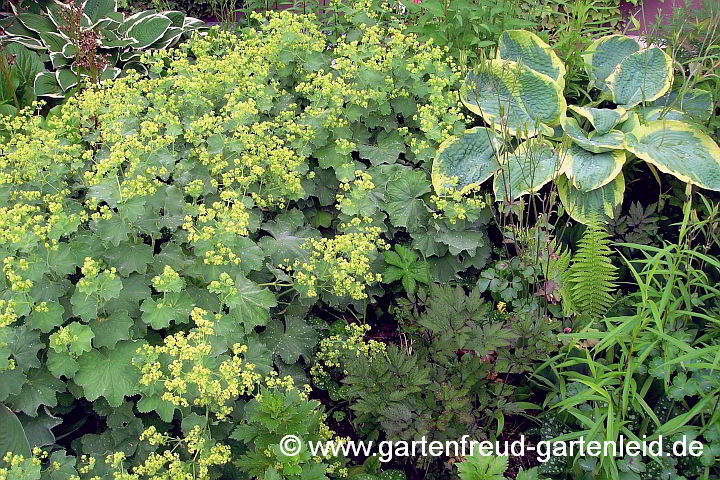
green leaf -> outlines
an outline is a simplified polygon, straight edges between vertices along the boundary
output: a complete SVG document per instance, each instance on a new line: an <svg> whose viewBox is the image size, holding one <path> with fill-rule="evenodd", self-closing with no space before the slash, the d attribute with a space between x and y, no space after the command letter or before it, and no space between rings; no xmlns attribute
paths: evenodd
<svg viewBox="0 0 720 480"><path fill-rule="evenodd" d="M68 351L74 355L79 355L92 349L92 339L94 338L94 334L92 330L89 326L76 322L72 322L64 328L67 333L73 341L68 345L64 344L61 339L59 345L54 343L54 339L60 337L60 333L56 332L50 336L50 346L54 351L59 353Z"/></svg>
<svg viewBox="0 0 720 480"><path fill-rule="evenodd" d="M535 34L524 30L507 30L499 37L497 51L497 58L514 61L522 64L539 73L544 74L553 79L563 90L566 71L564 64L551 48Z"/></svg>
<svg viewBox="0 0 720 480"><path fill-rule="evenodd" d="M483 127L478 127L468 130L461 137L451 137L439 145L432 166L432 183L435 190L440 193L446 188L453 186L452 179L457 178L456 188L460 189L471 184L481 184L492 176L500 167L496 155L502 143L494 131Z"/></svg>
<svg viewBox="0 0 720 480"><path fill-rule="evenodd" d="M623 108L619 107L615 109L596 108L584 107L570 105L568 108L579 114L589 120L597 134L604 134L609 132L619 124L628 120L628 112Z"/></svg>
<svg viewBox="0 0 720 480"><path fill-rule="evenodd" d="M108 317L98 317L90 322L90 327L94 333L93 345L96 348L106 347L112 350L119 341L130 339L130 329L134 323L126 311L116 311Z"/></svg>
<svg viewBox="0 0 720 480"><path fill-rule="evenodd" d="M622 35L608 35L600 38L594 41L587 49L583 56L585 63L587 72L590 78L590 83L589 88L595 87L603 91L608 89L606 82L607 77L611 75L619 64L627 57L641 49L640 44L633 38Z"/></svg>
<svg viewBox="0 0 720 480"><path fill-rule="evenodd" d="M150 298L145 299L140 306L142 313L142 321L149 325L154 329L158 330L169 327L172 322L177 323L186 323L191 310L195 305L192 297L186 291L176 293L167 293L161 298L157 300Z"/></svg>
<svg viewBox="0 0 720 480"><path fill-rule="evenodd" d="M274 220L263 224L261 228L271 234L271 236L264 236L259 239L258 244L274 264L287 264L286 260L293 261L301 257L305 257L307 253L302 246L307 238L319 238L320 232L306 225L304 216L301 211L295 209L288 212L276 216Z"/></svg>
<svg viewBox="0 0 720 480"><path fill-rule="evenodd" d="M451 255L458 255L464 251L468 252L470 256L475 256L477 248L485 245L486 235L484 232L468 230L460 231L449 230L445 229L438 232L436 236L437 241L448 245Z"/></svg>
<svg viewBox="0 0 720 480"><path fill-rule="evenodd" d="M28 318L27 322L31 329L39 330L44 333L48 333L63 323L64 307L57 302L47 302L46 304L47 312L42 312L35 309Z"/></svg>
<svg viewBox="0 0 720 480"><path fill-rule="evenodd" d="M10 397L9 403L15 410L19 410L32 417L36 417L38 409L42 404L51 407L57 406L57 400L56 393L65 391L66 387L65 383L57 379L45 368L33 369L28 373L27 381L23 385L19 394Z"/></svg>
<svg viewBox="0 0 720 480"><path fill-rule="evenodd" d="M563 171L563 160L550 141L535 139L529 139L519 144L515 151L507 156L502 166L501 171L496 174L493 183L494 193L497 201L503 201L514 200L525 194L539 192L537 191Z"/></svg>
<svg viewBox="0 0 720 480"><path fill-rule="evenodd" d="M29 443L22 425L16 415L4 405L0 404L0 425L3 425L0 429L0 458L4 458L7 453L11 453L15 455L21 455L26 458L31 458L31 451Z"/></svg>
<svg viewBox="0 0 720 480"><path fill-rule="evenodd" d="M159 415L162 420L168 423L172 421L176 407L171 402L164 400L158 394L153 396L144 396L138 401L137 406L138 411L142 413L148 413L154 411Z"/></svg>
<svg viewBox="0 0 720 480"><path fill-rule="evenodd" d="M39 411L38 416L34 418L21 414L18 417L22 425L31 448L47 446L52 446L55 442L55 436L51 430L62 423L62 419L51 415L47 407L45 407Z"/></svg>
<svg viewBox="0 0 720 480"><path fill-rule="evenodd" d="M56 26L49 17L46 16L28 12L24 12L16 15L15 18L24 26L28 29L36 33L47 32L57 32Z"/></svg>
<svg viewBox="0 0 720 480"><path fill-rule="evenodd" d="M105 348L95 349L81 356L78 360L80 367L74 378L75 383L82 387L86 398L92 402L103 396L111 406L118 407L122 404L125 396L131 396L138 393L137 381L141 371L132 364L132 359L136 354L136 350L141 347L144 342L138 341L124 341L118 343L112 351Z"/></svg>
<svg viewBox="0 0 720 480"><path fill-rule="evenodd" d="M135 43L133 44L133 48L138 49L143 49L148 47L158 40L163 37L166 31L171 26L172 22L169 18L161 14L155 14L142 19L131 26L127 32L127 37L135 39Z"/></svg>
<svg viewBox="0 0 720 480"><path fill-rule="evenodd" d="M565 175L560 176L556 181L559 196L564 207L569 216L580 223L587 224L591 223L599 217L607 216L613 218L615 208L622 203L625 189L624 173L620 172L613 181L599 188L586 192L576 189L569 181Z"/></svg>
<svg viewBox="0 0 720 480"><path fill-rule="evenodd" d="M539 131L551 136L552 131L551 127L557 125L566 112L566 103L561 86L548 76L534 71L524 65L506 60L494 59L482 66L478 72L470 72L460 94L463 104L474 113L480 116L495 129L503 130L507 129L510 134L524 137L527 130L527 137L535 136Z"/></svg>
<svg viewBox="0 0 720 480"><path fill-rule="evenodd" d="M404 140L397 131L388 132L383 131L378 134L377 141L377 145L359 145L358 149L361 158L368 159L373 165L384 164L392 164L396 162L400 154L405 153L406 149Z"/></svg>
<svg viewBox="0 0 720 480"><path fill-rule="evenodd" d="M563 117L561 124L564 132L572 139L574 143L587 150L594 153L602 153L617 149L621 150L625 148L625 135L620 130L613 130L604 134L594 134L594 132L589 135L585 133L574 118L570 117Z"/></svg>
<svg viewBox="0 0 720 480"><path fill-rule="evenodd" d="M79 366L75 358L68 352L63 352L59 353L50 349L47 355L47 360L46 365L49 371L57 378L64 376L71 379L76 373L79 367Z"/></svg>
<svg viewBox="0 0 720 480"><path fill-rule="evenodd" d="M83 11L90 19L93 24L101 19L106 18L117 10L116 0L85 0L83 7Z"/></svg>
<svg viewBox="0 0 720 480"><path fill-rule="evenodd" d="M144 243L139 243L133 244L128 242L107 251L104 256L110 266L116 267L118 272L124 277L136 272L144 274L147 270L147 265L153 262L153 255L152 248L148 245Z"/></svg>
<svg viewBox="0 0 720 480"><path fill-rule="evenodd" d="M428 209L421 197L432 190L423 170L415 170L408 167L402 167L388 182L386 187L387 201L385 209L393 225L397 227L404 227L409 230L413 230L426 223L428 215Z"/></svg>
<svg viewBox="0 0 720 480"><path fill-rule="evenodd" d="M277 301L275 296L268 288L259 286L255 283L241 275L235 277L235 286L236 292L225 300L226 305L229 307L233 315L241 320L245 328L246 332L250 332L256 326L261 326L266 325L270 316L270 308L277 306Z"/></svg>
<svg viewBox="0 0 720 480"><path fill-rule="evenodd" d="M606 82L613 96L613 102L626 108L657 99L670 90L673 74L673 65L671 57L658 47L652 47L629 55L623 60L613 73L607 77Z"/></svg>
<svg viewBox="0 0 720 480"><path fill-rule="evenodd" d="M286 316L284 326L282 321L275 319L271 320L264 331L259 338L274 355L279 355L284 362L288 364L295 364L301 355L308 361L312 356L312 349L317 343L317 333L313 327L305 322L303 318L291 316Z"/></svg>
<svg viewBox="0 0 720 480"><path fill-rule="evenodd" d="M31 368L37 368L41 365L38 356L38 352L44 348L45 344L41 339L39 333L24 326L14 326L11 328L0 329L0 349L6 346L10 355L14 358L18 366L22 371L26 371Z"/></svg>
<svg viewBox="0 0 720 480"><path fill-rule="evenodd" d="M43 96L53 98L64 98L64 95L60 86L57 81L54 73L45 71L40 73L35 77L34 86L35 95L39 97Z"/></svg>
<svg viewBox="0 0 720 480"><path fill-rule="evenodd" d="M430 283L430 277L429 268L427 262L418 262L418 257L415 253L401 245L396 245L394 251L387 251L383 254L385 262L388 266L383 273L383 282L390 283L400 280L407 293L415 293L417 281L426 285Z"/></svg>
<svg viewBox="0 0 720 480"><path fill-rule="evenodd" d="M624 150L617 150L596 154L572 144L566 153L567 157L564 171L574 187L585 192L599 188L609 183L621 172L626 160L626 155Z"/></svg>
<svg viewBox="0 0 720 480"><path fill-rule="evenodd" d="M653 165L663 172L674 176L682 181L711 190L720 191L720 147L707 135L695 127L685 123L671 120L657 120L637 127L631 133L627 134L627 149L640 158Z"/></svg>

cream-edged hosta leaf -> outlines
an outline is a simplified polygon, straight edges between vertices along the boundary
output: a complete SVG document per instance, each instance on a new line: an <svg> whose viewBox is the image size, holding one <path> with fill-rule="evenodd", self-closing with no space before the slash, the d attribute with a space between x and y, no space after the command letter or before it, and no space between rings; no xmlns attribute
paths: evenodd
<svg viewBox="0 0 720 480"><path fill-rule="evenodd" d="M552 134L551 126L556 125L565 114L567 107L562 88L551 78L517 62L499 59L495 59L487 62L476 71L468 74L467 80L461 91L461 100L469 110L479 115L494 128L501 130L507 129L511 135L523 136L526 130L529 138L540 132L548 135Z"/></svg>
<svg viewBox="0 0 720 480"><path fill-rule="evenodd" d="M558 152L549 141L534 138L522 142L515 150L504 159L501 171L495 175L493 185L496 201L514 200L525 194L536 192L563 171L562 159Z"/></svg>
<svg viewBox="0 0 720 480"><path fill-rule="evenodd" d="M39 35L42 41L50 52L62 52L62 51L66 44L71 43L68 37L60 33L50 32L41 32Z"/></svg>
<svg viewBox="0 0 720 480"><path fill-rule="evenodd" d="M622 203L625 189L625 180L621 171L611 182L599 188L585 192L574 187L565 175L562 175L555 180L559 196L564 207L569 216L580 223L588 224L599 218L609 217L613 219L613 212L616 206Z"/></svg>
<svg viewBox="0 0 720 480"><path fill-rule="evenodd" d="M567 107L590 121L598 134L603 134L607 133L621 123L628 119L628 112L623 108L619 107L615 109L606 109L576 106L572 105Z"/></svg>
<svg viewBox="0 0 720 480"><path fill-rule="evenodd" d="M626 160L626 155L624 150L614 150L609 152L599 153L595 154L576 145L572 145L565 153L567 157L564 163L564 172L574 187L585 192L596 189L605 185L613 180L621 170Z"/></svg>
<svg viewBox="0 0 720 480"><path fill-rule="evenodd" d="M489 179L500 167L496 155L502 144L496 133L491 129L482 126L467 130L462 136L449 138L438 147L432 166L431 176L433 187L439 192L448 187L454 186L459 189L471 184L479 184ZM454 177L458 180L455 184L451 181Z"/></svg>
<svg viewBox="0 0 720 480"><path fill-rule="evenodd" d="M18 36L16 37L11 37L6 40L6 43L16 43L33 50L45 50L46 48L44 44L40 41L36 39L27 37L22 37Z"/></svg>
<svg viewBox="0 0 720 480"><path fill-rule="evenodd" d="M586 65L586 70L590 79L590 88L595 87L602 91L607 90L606 80L615 70L618 65L628 56L640 50L641 46L635 39L622 35L608 35L600 38L596 40L588 47L583 55Z"/></svg>
<svg viewBox="0 0 720 480"><path fill-rule="evenodd" d="M172 21L164 15L157 14L145 18L133 24L127 33L127 37L135 40L133 47L136 49L144 49L163 37L165 33L172 23Z"/></svg>
<svg viewBox="0 0 720 480"><path fill-rule="evenodd" d="M29 12L22 12L15 17L24 27L36 33L45 32L57 32L55 23L49 18L43 15Z"/></svg>
<svg viewBox="0 0 720 480"><path fill-rule="evenodd" d="M57 83L58 83L63 91L66 91L73 87L77 85L77 75L68 68L64 68L56 71L55 74Z"/></svg>
<svg viewBox="0 0 720 480"><path fill-rule="evenodd" d="M672 79L673 65L671 57L658 47L651 47L632 54L625 58L618 66L612 74L607 77L606 82L612 94L614 102L619 105L630 108L642 102L656 100L669 91Z"/></svg>
<svg viewBox="0 0 720 480"><path fill-rule="evenodd" d="M35 94L39 97L43 96L53 98L64 98L64 95L60 86L57 81L54 73L46 71L37 74L34 83L34 88Z"/></svg>
<svg viewBox="0 0 720 480"><path fill-rule="evenodd" d="M683 181L711 190L720 191L720 147L707 135L697 128L682 122L670 120L657 120L636 128L627 135L627 149L640 158L655 166L661 171L672 175Z"/></svg>
<svg viewBox="0 0 720 480"><path fill-rule="evenodd" d="M625 135L620 131L616 130L612 130L604 134L599 134L591 132L588 136L573 117L565 117L561 120L561 124L564 131L574 142L574 143L587 150L594 153L601 153L613 150L625 148Z"/></svg>
<svg viewBox="0 0 720 480"><path fill-rule="evenodd" d="M640 119L637 113L633 112L629 112L628 119L619 126L619 130L624 133L628 133L635 129L635 128L641 124Z"/></svg>
<svg viewBox="0 0 720 480"><path fill-rule="evenodd" d="M497 52L497 58L514 61L525 65L537 72L547 75L560 85L564 89L564 79L566 72L565 65L549 45L533 33L523 30L507 30L499 37Z"/></svg>
<svg viewBox="0 0 720 480"><path fill-rule="evenodd" d="M677 90L669 92L658 99L646 105L647 107L639 110L647 121L660 119L660 115L664 112L663 118L670 120L681 120L685 119L692 120L699 122L706 122L711 116L713 109L713 101L711 93L705 90L697 89L690 89L683 93Z"/></svg>

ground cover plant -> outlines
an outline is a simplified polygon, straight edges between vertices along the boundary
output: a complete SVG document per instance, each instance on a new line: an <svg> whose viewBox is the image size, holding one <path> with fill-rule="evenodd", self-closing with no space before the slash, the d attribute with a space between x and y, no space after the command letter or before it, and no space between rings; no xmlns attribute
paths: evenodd
<svg viewBox="0 0 720 480"><path fill-rule="evenodd" d="M252 13L237 30L229 18L174 48L132 52L137 67L97 84L89 73L82 89L71 88L54 104L38 103L19 86L0 120L0 426L0 479L89 479L437 480L708 480L720 477L719 305L720 197L716 194L720 151L711 137L717 98L712 88L712 56L681 60L674 44L643 47L634 39L593 29L540 31L500 31L501 19L487 32L465 35L461 24L486 10L455 12L430 3L388 4L362 0L311 16L288 11ZM387 462L358 452L287 455L284 436L346 445L349 440L516 440L522 433L531 441L669 437L702 441L702 456L588 457L558 454L541 463L533 455L397 456ZM573 3L563 10L579 22L590 17L590 4ZM10 88L26 68L8 61L2 71ZM622 195L593 195L623 177ZM642 141L651 127L661 132L662 141ZM106 4L87 0L82 11Z"/></svg>

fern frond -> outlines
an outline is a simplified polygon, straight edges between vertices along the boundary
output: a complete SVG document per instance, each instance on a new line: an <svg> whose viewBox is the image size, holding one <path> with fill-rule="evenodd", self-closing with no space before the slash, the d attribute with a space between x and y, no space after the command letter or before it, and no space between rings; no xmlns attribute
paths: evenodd
<svg viewBox="0 0 720 480"><path fill-rule="evenodd" d="M602 225L598 223L589 224L579 243L577 253L573 256L570 268L570 278L572 297L572 302L579 313L585 313L594 318L600 318L605 314L612 304L612 292L616 289L617 269L611 262L611 253L609 235Z"/></svg>

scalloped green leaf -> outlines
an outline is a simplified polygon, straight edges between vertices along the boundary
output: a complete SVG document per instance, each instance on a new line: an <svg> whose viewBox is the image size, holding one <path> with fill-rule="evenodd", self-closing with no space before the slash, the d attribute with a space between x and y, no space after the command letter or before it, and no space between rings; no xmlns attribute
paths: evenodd
<svg viewBox="0 0 720 480"><path fill-rule="evenodd" d="M502 143L494 131L483 126L467 130L462 136L449 138L438 147L432 167L431 176L434 189L439 192L448 187L453 185L452 178L457 177L456 187L461 188L474 183L479 184L489 179L500 167L496 155Z"/></svg>
<svg viewBox="0 0 720 480"><path fill-rule="evenodd" d="M605 92L608 88L606 82L607 77L611 75L619 64L627 57L641 49L641 45L633 38L622 35L607 35L596 40L588 47L583 55L585 62L585 67L590 79L589 89L594 87Z"/></svg>
<svg viewBox="0 0 720 480"><path fill-rule="evenodd" d="M133 46L136 49L144 49L163 37L165 33L172 23L170 19L165 16L160 14L156 14L145 18L133 24L128 31L126 36L135 39Z"/></svg>
<svg viewBox="0 0 720 480"><path fill-rule="evenodd" d="M507 30L500 37L498 43L497 58L521 63L535 71L546 75L553 79L563 90L565 83L564 79L566 72L565 65L549 45L533 33L523 30Z"/></svg>
<svg viewBox="0 0 720 480"><path fill-rule="evenodd" d="M670 174L683 181L710 190L720 191L720 147L707 135L697 128L682 122L671 120L658 120L639 126L627 135L627 149L640 158L653 165L661 171Z"/></svg>
<svg viewBox="0 0 720 480"><path fill-rule="evenodd" d="M615 109L603 109L571 105L567 107L585 118L591 123L598 134L603 134L607 133L621 123L628 119L628 112L623 108L619 107Z"/></svg>
<svg viewBox="0 0 720 480"><path fill-rule="evenodd" d="M507 130L513 135L524 134L526 129L528 138L540 132L551 135L553 131L551 127L558 124L560 120L565 114L567 107L562 88L551 77L533 70L519 63L507 60L495 59L489 61L475 72L470 72L460 94L463 104L470 110L480 116L495 129Z"/></svg>
<svg viewBox="0 0 720 480"><path fill-rule="evenodd" d="M525 194L536 192L563 171L562 158L557 151L549 141L535 139L531 139L520 143L513 153L509 154L502 165L502 169L494 176L493 187L494 193L497 201L514 200Z"/></svg>
<svg viewBox="0 0 720 480"><path fill-rule="evenodd" d="M663 110L669 109L662 118L669 120L692 120L698 122L707 122L713 111L713 101L711 93L705 90L697 89L690 89L683 94L678 89L667 93L658 99L650 103L644 108L638 110L647 121L658 120Z"/></svg>
<svg viewBox="0 0 720 480"><path fill-rule="evenodd" d="M613 219L613 213L616 206L622 204L625 188L624 174L620 172L611 182L599 188L588 192L584 192L574 187L565 175L560 176L556 181L559 196L564 207L569 216L580 223L587 224L591 223L594 219L605 216Z"/></svg>
<svg viewBox="0 0 720 480"><path fill-rule="evenodd" d="M625 148L625 135L621 132L617 130L612 130L605 134L596 134L592 131L589 135L585 133L574 118L570 117L564 117L561 121L563 130L574 142L574 143L587 150L594 153L601 153Z"/></svg>
<svg viewBox="0 0 720 480"><path fill-rule="evenodd" d="M618 66L612 74L607 77L606 81L615 103L626 108L630 108L641 103L658 99L668 92L671 86L673 69L672 58L659 48L652 47L632 54L625 58Z"/></svg>
<svg viewBox="0 0 720 480"><path fill-rule="evenodd" d="M132 396L139 392L137 382L141 371L132 364L132 359L136 354L137 349L141 347L144 342L140 341L123 341L118 343L112 351L106 348L94 349L78 358L79 369L74 378L75 383L82 387L86 398L92 402L103 396L111 406L117 407L122 404L125 396Z"/></svg>
<svg viewBox="0 0 720 480"><path fill-rule="evenodd" d="M572 145L566 152L567 157L564 172L574 187L585 192L593 190L601 187L612 181L622 169L626 160L626 155L624 150L616 150L595 154L576 145Z"/></svg>

